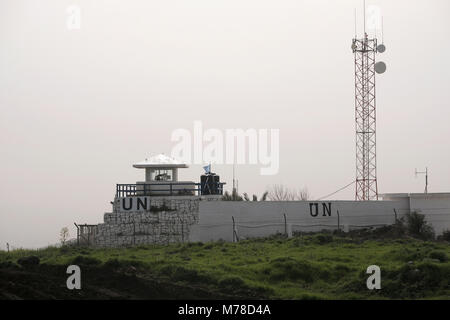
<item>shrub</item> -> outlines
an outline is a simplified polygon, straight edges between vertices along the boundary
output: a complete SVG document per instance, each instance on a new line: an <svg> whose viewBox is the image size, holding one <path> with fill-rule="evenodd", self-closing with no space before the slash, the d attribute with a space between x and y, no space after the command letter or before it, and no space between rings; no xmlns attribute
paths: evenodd
<svg viewBox="0 0 450 320"><path fill-rule="evenodd" d="M13 262L8 260L9 261L6 261L0 262L0 269L5 268L14 268L16 266Z"/></svg>
<svg viewBox="0 0 450 320"><path fill-rule="evenodd" d="M17 261L18 264L24 267L29 267L39 265L40 261L39 257L35 256L29 256L27 257L19 258Z"/></svg>
<svg viewBox="0 0 450 320"><path fill-rule="evenodd" d="M409 235L423 240L430 240L434 239L434 231L431 225L425 220L425 216L416 212L406 214L406 224L407 230Z"/></svg>
<svg viewBox="0 0 450 320"><path fill-rule="evenodd" d="M270 262L270 268L263 270L263 273L267 274L272 281L299 280L309 283L314 281L315 277L326 278L330 275L326 272L308 262L304 261L298 261L292 258L288 257L283 257L275 259Z"/></svg>
<svg viewBox="0 0 450 320"><path fill-rule="evenodd" d="M140 261L126 260L119 260L115 258L114 259L110 259L104 263L103 267L108 270L118 272L125 270L128 270L130 267L137 268L141 269L145 267L144 263Z"/></svg>
<svg viewBox="0 0 450 320"><path fill-rule="evenodd" d="M69 246L62 246L60 249L60 253L65 254L70 253L71 249Z"/></svg>
<svg viewBox="0 0 450 320"><path fill-rule="evenodd" d="M450 230L445 230L442 235L441 234L438 238L439 240L448 241L450 242Z"/></svg>
<svg viewBox="0 0 450 320"><path fill-rule="evenodd" d="M427 250L419 249L413 250L410 248L406 247L404 248L398 248L391 250L390 251L386 253L385 258L394 260L395 261L407 262L412 261L420 261L424 259L427 255L427 253L426 255Z"/></svg>
<svg viewBox="0 0 450 320"><path fill-rule="evenodd" d="M180 266L169 265L164 267L160 271L161 273L166 275L176 281L186 281L192 283L203 283L203 284L216 282L209 276L205 274L202 274L198 271L194 269L190 269Z"/></svg>
<svg viewBox="0 0 450 320"><path fill-rule="evenodd" d="M252 297L256 296L260 297L261 296L267 297L269 295L274 293L274 290L270 287L258 285L250 285L246 283L243 279L237 276L227 276L223 278L218 282L219 287L221 287L224 292L237 294L236 293L246 294L244 295L248 296L252 296Z"/></svg>
<svg viewBox="0 0 450 320"><path fill-rule="evenodd" d="M204 244L201 242L189 242L183 245L183 249L198 247L202 247Z"/></svg>
<svg viewBox="0 0 450 320"><path fill-rule="evenodd" d="M71 263L72 264L82 266L92 266L101 264L101 261L98 259L92 257L88 257L80 255L79 255L73 259Z"/></svg>
<svg viewBox="0 0 450 320"><path fill-rule="evenodd" d="M297 237L293 239L292 242L292 246L294 247L298 247L302 246L303 242L301 238Z"/></svg>
<svg viewBox="0 0 450 320"><path fill-rule="evenodd" d="M422 298L442 290L446 290L448 288L450 276L450 269L448 266L427 262L423 262L415 265L407 264L396 270L385 270L383 274L383 291L385 295L394 298Z"/></svg>
<svg viewBox="0 0 450 320"><path fill-rule="evenodd" d="M316 243L323 245L321 244L325 244L333 242L333 236L329 234L319 234L314 237Z"/></svg>
<svg viewBox="0 0 450 320"><path fill-rule="evenodd" d="M373 232L377 239L378 238L380 237L385 238L400 238L404 236L406 232L406 229L403 217L402 219L397 219L393 225L385 226L375 229Z"/></svg>
<svg viewBox="0 0 450 320"><path fill-rule="evenodd" d="M432 251L429 255L430 258L433 259L439 260L441 262L447 262L448 260L448 258L445 252L441 251Z"/></svg>
<svg viewBox="0 0 450 320"><path fill-rule="evenodd" d="M105 262L104 267L107 269L115 270L121 267L121 262L117 259L113 258L115 259L109 259L109 260Z"/></svg>

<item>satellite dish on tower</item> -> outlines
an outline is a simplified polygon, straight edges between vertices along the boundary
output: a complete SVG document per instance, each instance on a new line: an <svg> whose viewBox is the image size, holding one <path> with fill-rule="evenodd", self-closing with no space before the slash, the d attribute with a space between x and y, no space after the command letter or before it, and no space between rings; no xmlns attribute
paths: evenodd
<svg viewBox="0 0 450 320"><path fill-rule="evenodd" d="M381 74L385 73L387 68L386 64L383 62L377 62L375 65L375 69L376 73Z"/></svg>
<svg viewBox="0 0 450 320"><path fill-rule="evenodd" d="M377 46L377 51L380 53L384 53L386 50L386 46L383 44L381 44Z"/></svg>

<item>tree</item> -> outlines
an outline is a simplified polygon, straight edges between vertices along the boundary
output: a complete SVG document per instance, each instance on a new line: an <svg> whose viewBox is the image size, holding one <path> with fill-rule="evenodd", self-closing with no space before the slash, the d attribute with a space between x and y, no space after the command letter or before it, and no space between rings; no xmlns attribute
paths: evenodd
<svg viewBox="0 0 450 320"><path fill-rule="evenodd" d="M298 190L294 189L290 189L286 187L283 185L273 185L270 189L268 193L268 198L272 201L305 201L309 200L310 196L309 192L307 188L305 188Z"/></svg>
<svg viewBox="0 0 450 320"><path fill-rule="evenodd" d="M230 194L227 190L222 197L222 200L225 201L242 201L244 200L243 197L238 194L236 189L233 189L232 193Z"/></svg>
<svg viewBox="0 0 450 320"><path fill-rule="evenodd" d="M430 240L434 239L435 233L433 228L426 220L425 215L421 214L417 212L406 213L407 230L410 236L425 240Z"/></svg>
<svg viewBox="0 0 450 320"><path fill-rule="evenodd" d="M299 200L304 201L306 201L310 199L310 195L308 190L306 187L298 191Z"/></svg>
<svg viewBox="0 0 450 320"><path fill-rule="evenodd" d="M250 200L250 198L248 194L246 193L243 194L243 197L245 201L262 201L266 201L268 196L268 192L266 191L261 197L259 200L258 199L257 195L252 195L252 200Z"/></svg>
<svg viewBox="0 0 450 320"><path fill-rule="evenodd" d="M238 194L236 189L235 188L231 194L227 191L226 191L222 197L222 201L266 201L268 196L268 192L267 191L263 194L259 200L257 196L256 195L252 195L252 200L250 200L249 194L244 192L242 196Z"/></svg>
<svg viewBox="0 0 450 320"><path fill-rule="evenodd" d="M62 245L66 245L65 244L69 236L69 231L67 227L63 227L60 232L60 240Z"/></svg>

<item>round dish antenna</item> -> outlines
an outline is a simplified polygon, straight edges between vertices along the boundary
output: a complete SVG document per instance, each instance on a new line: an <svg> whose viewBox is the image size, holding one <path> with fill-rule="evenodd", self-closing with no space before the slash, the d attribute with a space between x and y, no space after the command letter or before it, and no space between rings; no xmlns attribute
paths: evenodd
<svg viewBox="0 0 450 320"><path fill-rule="evenodd" d="M375 64L375 69L376 73L381 74L385 73L387 68L387 67L385 63L380 61Z"/></svg>
<svg viewBox="0 0 450 320"><path fill-rule="evenodd" d="M383 44L381 44L377 46L377 51L380 53L384 53L386 50L386 46Z"/></svg>

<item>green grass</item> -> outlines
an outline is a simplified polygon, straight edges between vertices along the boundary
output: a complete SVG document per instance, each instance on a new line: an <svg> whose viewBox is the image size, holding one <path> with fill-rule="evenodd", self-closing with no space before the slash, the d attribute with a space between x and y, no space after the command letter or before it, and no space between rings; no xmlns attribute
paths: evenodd
<svg viewBox="0 0 450 320"><path fill-rule="evenodd" d="M276 237L242 241L238 243L227 243L223 242L178 244L166 246L143 246L119 249L101 249L70 247L56 248L52 247L38 250L16 250L9 253L0 252L0 265L8 263L17 263L18 258L35 255L41 259L41 264L63 266L71 264L94 268L99 267L116 272L131 267L136 268L139 276L167 279L181 285L199 286L218 292L244 297L279 299L450 299L450 244L445 242L426 242L412 239L368 240L354 239L322 234L287 239ZM381 290L371 291L366 288L366 268L371 265L378 265L381 269Z"/></svg>

